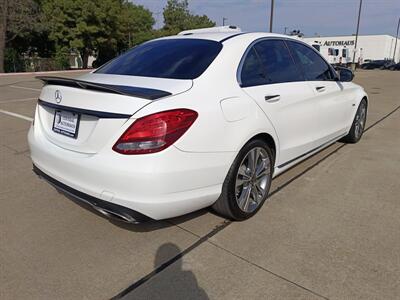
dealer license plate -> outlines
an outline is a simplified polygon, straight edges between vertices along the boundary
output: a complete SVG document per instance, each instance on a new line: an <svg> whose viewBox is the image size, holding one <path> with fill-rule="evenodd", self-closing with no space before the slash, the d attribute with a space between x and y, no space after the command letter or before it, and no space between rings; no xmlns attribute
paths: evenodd
<svg viewBox="0 0 400 300"><path fill-rule="evenodd" d="M56 109L54 116L53 126L52 130L57 133L73 138L76 138L78 134L80 115L76 113L67 111L57 110Z"/></svg>

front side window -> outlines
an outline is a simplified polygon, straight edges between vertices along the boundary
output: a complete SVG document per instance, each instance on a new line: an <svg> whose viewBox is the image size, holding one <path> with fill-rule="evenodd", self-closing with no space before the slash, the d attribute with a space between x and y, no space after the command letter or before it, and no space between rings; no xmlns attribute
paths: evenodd
<svg viewBox="0 0 400 300"><path fill-rule="evenodd" d="M332 80L335 78L331 68L317 52L312 48L302 44L298 42L288 41L287 44L288 44L296 63L302 68L305 76L307 80L314 81L319 81Z"/></svg>
<svg viewBox="0 0 400 300"><path fill-rule="evenodd" d="M148 42L138 46L118 57L114 60L98 69L95 73L125 75L162 78L181 79L195 79L205 71L222 49L222 44L215 41L199 39L167 39Z"/></svg>

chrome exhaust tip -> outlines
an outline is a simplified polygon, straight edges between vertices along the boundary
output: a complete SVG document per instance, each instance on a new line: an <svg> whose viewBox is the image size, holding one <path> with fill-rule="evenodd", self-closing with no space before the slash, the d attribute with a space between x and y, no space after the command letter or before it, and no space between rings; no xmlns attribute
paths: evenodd
<svg viewBox="0 0 400 300"><path fill-rule="evenodd" d="M93 208L100 213L108 218L115 219L119 221L120 221L131 224L137 224L140 223L131 216L127 215L114 211L107 209L94 205L92 205Z"/></svg>

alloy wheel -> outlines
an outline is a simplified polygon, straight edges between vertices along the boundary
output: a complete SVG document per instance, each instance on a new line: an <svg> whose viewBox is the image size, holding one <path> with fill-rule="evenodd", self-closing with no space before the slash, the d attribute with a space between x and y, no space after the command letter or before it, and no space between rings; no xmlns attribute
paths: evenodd
<svg viewBox="0 0 400 300"><path fill-rule="evenodd" d="M355 135L358 140L361 136L364 130L366 118L366 104L363 102L362 102L356 116L355 121Z"/></svg>
<svg viewBox="0 0 400 300"><path fill-rule="evenodd" d="M236 178L235 187L236 201L240 209L245 212L248 213L255 211L262 202L268 192L270 183L271 162L267 151L261 147L255 147L248 152L240 164Z"/></svg>

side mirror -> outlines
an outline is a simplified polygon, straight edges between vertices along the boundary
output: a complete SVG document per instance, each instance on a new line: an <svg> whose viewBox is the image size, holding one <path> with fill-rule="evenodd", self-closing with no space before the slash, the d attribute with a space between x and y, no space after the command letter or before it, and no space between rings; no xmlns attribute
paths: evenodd
<svg viewBox="0 0 400 300"><path fill-rule="evenodd" d="M350 82L352 81L354 77L354 73L350 69L343 67L337 67L336 69L339 79L339 81L344 82Z"/></svg>

